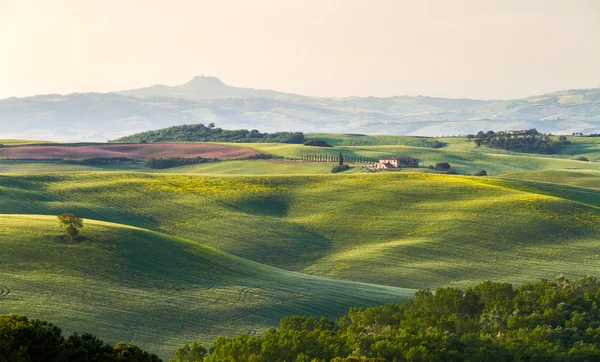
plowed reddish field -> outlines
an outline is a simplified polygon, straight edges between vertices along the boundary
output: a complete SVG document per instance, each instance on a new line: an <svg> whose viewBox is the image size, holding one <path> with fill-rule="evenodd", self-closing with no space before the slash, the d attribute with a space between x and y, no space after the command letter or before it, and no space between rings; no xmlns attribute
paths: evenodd
<svg viewBox="0 0 600 362"><path fill-rule="evenodd" d="M172 158L177 157L186 158L201 157L208 158L231 159L241 158L259 154L256 150L247 149L223 145L203 144L173 144L113 144L70 146L49 145L45 146L24 146L0 148L0 159L74 159L97 158L124 157L139 160L144 160L152 158Z"/></svg>

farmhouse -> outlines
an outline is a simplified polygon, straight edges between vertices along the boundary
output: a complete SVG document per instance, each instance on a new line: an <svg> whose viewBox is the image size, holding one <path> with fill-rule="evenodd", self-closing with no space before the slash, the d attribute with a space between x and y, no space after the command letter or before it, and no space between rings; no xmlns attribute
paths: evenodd
<svg viewBox="0 0 600 362"><path fill-rule="evenodd" d="M419 160L411 157L390 157L384 158L379 160L379 162L375 164L375 169L385 169L405 167L419 167Z"/></svg>

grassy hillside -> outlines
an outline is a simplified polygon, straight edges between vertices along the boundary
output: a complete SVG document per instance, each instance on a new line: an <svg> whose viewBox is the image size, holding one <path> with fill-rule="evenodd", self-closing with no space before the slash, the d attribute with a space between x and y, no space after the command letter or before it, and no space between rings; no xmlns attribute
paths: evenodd
<svg viewBox="0 0 600 362"><path fill-rule="evenodd" d="M113 164L105 165L86 165L70 164L59 162L12 161L8 160L0 160L0 174L19 173L40 173L57 172L61 173L65 172L88 171L149 171L149 169L138 164L128 163L117 165Z"/></svg>
<svg viewBox="0 0 600 362"><path fill-rule="evenodd" d="M74 173L65 175L0 176L0 208L6 213L54 214L73 212L88 218L133 225L187 238L245 258L286 269L341 279L413 288L447 285L469 285L487 278L519 283L566 272L573 277L584 274L600 274L600 267L595 261L600 254L600 210L592 203L586 204L579 194L554 189L548 190L539 183L469 177L404 173L394 174L263 177L209 177L157 174Z"/></svg>
<svg viewBox="0 0 600 362"><path fill-rule="evenodd" d="M340 134L314 133L305 135L305 139L314 139L326 141L329 145L336 146L366 146L389 145L399 145L421 147L431 147L435 140L442 140L442 138L419 137L411 136L399 136L377 135Z"/></svg>
<svg viewBox="0 0 600 362"><path fill-rule="evenodd" d="M487 153L482 152L492 149L481 147L477 149L473 143L463 140L458 143L439 149L420 147L396 145L361 146L340 146L329 148L312 147L300 145L274 144L243 144L243 147L250 147L262 152L288 158L300 158L304 155L315 154L329 154L336 155L340 152L346 155L357 155L369 157L376 159L386 156L409 156L417 158L421 161L421 165L426 166L434 165L439 162L449 162L454 169L463 174L470 174L483 169L487 170L489 174L497 174L520 171L551 169L593 169L600 170L600 163L572 160L576 156L553 157L514 153L498 150L494 150ZM597 156L593 156L600 158L600 152ZM588 151L587 155L593 154Z"/></svg>
<svg viewBox="0 0 600 362"><path fill-rule="evenodd" d="M214 174L217 175L299 175L322 174L331 174L331 170L335 163L333 162L326 163L314 162L305 162L281 160L245 160L241 161L232 161L200 164L173 168L159 171L166 173ZM356 173L361 172L360 165L357 165L344 173Z"/></svg>
<svg viewBox="0 0 600 362"><path fill-rule="evenodd" d="M555 155L537 155L512 152L484 147L476 147L474 143L462 138L433 138L398 136L372 136L321 134L310 134L306 137L325 140L336 147L330 148L312 147L294 144L262 143L223 143L225 145L254 150L291 159L299 159L306 155L328 154L336 155L341 152L345 155L357 155L377 159L384 156L410 156L419 158L424 168L412 170L418 172L426 172L428 166L432 166L439 162L449 162L460 174L472 174L484 168L490 175L497 175L525 171L535 171L553 169L572 170L581 169L600 170L600 138L569 137L572 143L563 153ZM255 160L181 167L169 170L167 172L204 174L287 175L312 174L328 173L333 163L328 164ZM0 173L13 172L62 172L88 170L135 170L152 172L152 170L141 167L70 167L59 164L45 164L36 166L26 163L8 163L0 161ZM445 146L438 149L431 148L436 140ZM591 162L576 161L581 156L588 158ZM361 172L357 167L350 172Z"/></svg>
<svg viewBox="0 0 600 362"><path fill-rule="evenodd" d="M0 144L1 144L5 146L18 146L36 144L52 143L53 142L43 141L28 140L16 139L0 139Z"/></svg>
<svg viewBox="0 0 600 362"><path fill-rule="evenodd" d="M596 170L549 170L525 172L510 173L502 176L503 178L533 181L572 186L582 188L587 188L600 191L600 171Z"/></svg>
<svg viewBox="0 0 600 362"><path fill-rule="evenodd" d="M75 243L65 242L55 217L35 215L0 215L0 314L21 313L49 320L61 326L66 333L88 331L110 342L127 341L168 358L183 343L199 340L207 344L218 335L231 335L243 332L256 333L278 323L279 318L293 314L338 316L354 305L371 305L400 300L414 292L410 290L322 279L260 265L187 240L118 224L86 220L82 234L85 240Z"/></svg>
<svg viewBox="0 0 600 362"><path fill-rule="evenodd" d="M315 133L306 135L306 139L315 139L327 141L330 145L337 146L390 146L388 145L421 147L430 148L436 140L445 144L444 150L448 151L470 151L482 153L489 153L512 154L519 155L519 153L490 148L484 146L477 148L474 143L465 138L424 137L406 136L368 135L336 134ZM567 136L571 143L561 154L548 156L548 157L567 158L574 155L580 155L589 156L595 160L600 160L600 137L579 137Z"/></svg>

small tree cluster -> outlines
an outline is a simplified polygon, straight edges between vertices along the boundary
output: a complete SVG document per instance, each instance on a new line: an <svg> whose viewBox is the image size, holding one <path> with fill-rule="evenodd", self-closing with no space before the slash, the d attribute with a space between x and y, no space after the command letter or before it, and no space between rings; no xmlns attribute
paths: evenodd
<svg viewBox="0 0 600 362"><path fill-rule="evenodd" d="M83 220L79 217L74 214L63 214L58 216L59 223L64 227L65 233L69 236L71 241L73 241L78 237L80 228L83 228Z"/></svg>
<svg viewBox="0 0 600 362"><path fill-rule="evenodd" d="M262 133L255 129L249 131L245 129L237 130L226 130L215 127L215 123L211 123L207 126L201 124L183 125L170 127L153 131L148 131L120 138L109 142L141 143L170 142L270 142L299 144L304 143L305 140L303 132L286 132Z"/></svg>
<svg viewBox="0 0 600 362"><path fill-rule="evenodd" d="M566 136L560 136L557 141L552 139L551 134L543 134L534 129L520 131L500 132L489 131L487 132L480 131L475 135L466 135L469 140L473 140L478 148L483 145L491 148L502 149L510 151L519 152L549 154L553 154L557 153L563 148L571 143Z"/></svg>

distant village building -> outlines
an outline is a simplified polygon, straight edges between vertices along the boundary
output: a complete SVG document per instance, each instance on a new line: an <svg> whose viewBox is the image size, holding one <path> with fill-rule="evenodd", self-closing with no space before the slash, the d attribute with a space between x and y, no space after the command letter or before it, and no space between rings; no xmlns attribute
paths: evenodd
<svg viewBox="0 0 600 362"><path fill-rule="evenodd" d="M375 168L381 170L394 168L409 167L413 168L419 166L419 160L411 157L390 157L384 158L379 160L379 162L375 164Z"/></svg>
<svg viewBox="0 0 600 362"><path fill-rule="evenodd" d="M498 132L498 134L502 134L515 135L523 134L527 133L527 130L509 130L507 131L502 131Z"/></svg>

